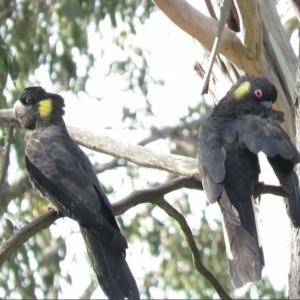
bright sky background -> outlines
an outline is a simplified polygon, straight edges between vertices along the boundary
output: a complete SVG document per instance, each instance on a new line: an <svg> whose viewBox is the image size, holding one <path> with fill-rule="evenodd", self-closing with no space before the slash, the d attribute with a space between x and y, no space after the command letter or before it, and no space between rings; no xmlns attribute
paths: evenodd
<svg viewBox="0 0 300 300"><path fill-rule="evenodd" d="M161 12L155 12L142 28L137 28L137 36L125 42L135 44L149 51L147 55L150 68L150 77L165 80L165 86L149 85L149 98L153 106L153 110L158 118L145 121L143 117L145 108L140 95L122 91L126 85L126 81L119 75L104 77L108 69L108 62L122 58L124 54L112 46L113 33L110 27L110 21L101 23L102 38L89 29L90 45L92 50L98 58L90 74L91 78L87 81L87 94L79 93L77 98L70 92L59 92L65 98L66 106L65 120L69 124L82 127L98 133L131 143L136 143L148 134L147 130L136 130L126 131L121 119L123 105L133 109L139 108L140 112L138 117L146 128L152 122L156 125L176 125L180 117L187 113L187 106L195 106L200 100L200 93L201 81L193 69L194 61L202 61L198 43L177 27ZM259 219L266 264L263 274L268 275L275 288L280 288L287 284L289 267L289 246L290 224L282 200L276 196L263 195L261 200ZM65 261L61 264L62 272L67 272L71 275L73 282L72 286L62 282L62 292L59 299L77 298L82 294L89 283L91 276L95 276L91 265L86 263L86 249L80 234L68 235L71 230L79 232L78 225L69 219L60 219L51 229L55 237L61 235L66 238L67 248L67 255ZM145 252L141 255L143 245L130 245L127 254L127 260L139 286L142 286L143 269L156 268L160 261L149 258ZM111 201L119 200L131 192L131 183L124 181L125 170L113 171L99 175L100 182L120 186ZM260 179L267 184L279 184L263 155L260 156L262 173ZM190 191L190 202L194 211L199 211L205 204L205 196L203 192L195 191ZM41 85L50 92L57 92L60 87L53 87L48 78L47 71L42 67L36 72L36 76L41 81ZM154 170L140 171L149 180L164 182L167 173ZM150 148L158 152L169 153L169 147L162 141L151 144ZM102 154L93 154L91 160L101 162L109 161L112 157ZM207 215L212 218L219 215L218 205L212 205L208 210ZM91 298L96 299L105 297L99 286ZM130 222L130 218L141 208L135 208L125 214L124 218ZM81 71L80 66L84 67L85 61L74 52L79 68L79 76ZM13 164L9 171L9 181L13 181L16 174ZM148 188L144 180L140 180L135 189ZM189 0L191 4L200 9L201 1L197 0ZM152 293L157 298L164 296L157 290ZM286 11L287 7L284 0L280 11ZM100 51L100 46L107 50L101 58ZM167 196L166 199L171 201L176 192ZM180 294L169 295L174 298L181 298ZM92 97L105 97L100 102ZM193 229L193 217L188 222ZM168 218L163 213L161 218Z"/></svg>

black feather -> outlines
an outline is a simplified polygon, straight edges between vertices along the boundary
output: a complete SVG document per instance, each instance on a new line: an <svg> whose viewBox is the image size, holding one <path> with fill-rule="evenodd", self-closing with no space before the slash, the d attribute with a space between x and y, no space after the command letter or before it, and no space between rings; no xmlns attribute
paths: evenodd
<svg viewBox="0 0 300 300"><path fill-rule="evenodd" d="M86 228L80 226L81 231L85 241L89 255L98 279L100 286L108 298L114 300L122 299L126 298L134 300L139 299L139 292L134 279L125 259L125 253L118 251L112 251L111 247L95 234Z"/></svg>
<svg viewBox="0 0 300 300"><path fill-rule="evenodd" d="M64 104L63 98L58 95L48 93L40 87L34 87L25 89L20 97L20 101L24 106L30 105L32 109L24 109L17 105L14 110L24 127L34 131L28 131L26 135L25 161L30 179L34 187L40 191L44 196L54 204L63 215L71 218L79 223L91 260L101 286L109 299L139 299L139 292L135 281L125 259L125 251L127 247L127 241L120 231L119 227L113 214L109 200L102 190L98 179L88 158L80 148L69 135L62 117ZM50 99L51 103L51 114L45 118L38 117L39 100ZM28 99L35 99L29 102Z"/></svg>
<svg viewBox="0 0 300 300"><path fill-rule="evenodd" d="M300 227L300 199L298 178L293 170L295 164L300 163L300 154L280 125L284 120L284 113L273 110L270 106L276 101L277 95L276 88L267 79L250 76L243 76L229 91L213 110L211 114L199 129L198 142L199 167L205 192L210 202L218 201L223 217L224 237L229 241L226 245L228 256L228 263L229 271L232 282L235 287L240 287L249 282L258 281L261 277L261 271L264 266L264 259L259 237L253 205L253 187L258 181L260 170L257 154L261 151L265 153L287 195L288 201L288 212L293 223L296 227Z"/></svg>

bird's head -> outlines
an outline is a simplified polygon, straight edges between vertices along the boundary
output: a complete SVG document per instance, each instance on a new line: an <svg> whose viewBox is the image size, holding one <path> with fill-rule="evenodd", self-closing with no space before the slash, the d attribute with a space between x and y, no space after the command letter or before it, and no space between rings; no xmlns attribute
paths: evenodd
<svg viewBox="0 0 300 300"><path fill-rule="evenodd" d="M13 111L15 118L19 120L22 126L26 129L33 130L37 124L46 124L57 119L61 119L64 114L64 99L60 96L56 94L48 93L41 87L27 87L22 93L19 98L15 103L13 107Z"/></svg>
<svg viewBox="0 0 300 300"><path fill-rule="evenodd" d="M272 105L277 99L277 91L274 85L265 78L256 77L252 76L242 76L238 81L230 90L225 98L227 98L232 105L233 110L237 115L252 114L261 114L271 110Z"/></svg>

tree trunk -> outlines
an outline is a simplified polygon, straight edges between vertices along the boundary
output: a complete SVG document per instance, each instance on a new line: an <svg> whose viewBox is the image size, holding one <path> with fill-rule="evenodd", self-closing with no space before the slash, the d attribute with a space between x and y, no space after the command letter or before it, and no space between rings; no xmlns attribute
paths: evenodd
<svg viewBox="0 0 300 300"><path fill-rule="evenodd" d="M290 241L291 253L290 270L289 279L289 299L300 299L300 254L299 229L297 229L292 226L291 231L291 243ZM295 121L296 141L296 145L299 150L300 148L300 89L300 49L299 52L297 67L296 84L295 102L294 111ZM297 165L297 170L298 178L300 175L300 167Z"/></svg>

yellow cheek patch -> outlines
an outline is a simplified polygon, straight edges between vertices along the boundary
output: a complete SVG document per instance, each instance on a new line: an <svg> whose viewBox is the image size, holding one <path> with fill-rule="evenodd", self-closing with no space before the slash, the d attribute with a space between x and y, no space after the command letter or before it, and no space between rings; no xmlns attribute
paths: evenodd
<svg viewBox="0 0 300 300"><path fill-rule="evenodd" d="M39 104L39 108L38 108L40 116L43 117L48 117L50 116L52 112L53 104L52 99L45 99L47 100L40 101Z"/></svg>
<svg viewBox="0 0 300 300"><path fill-rule="evenodd" d="M251 86L249 82L247 81L243 83L234 91L234 93L233 94L236 100L238 100L245 96L248 92L249 93Z"/></svg>

